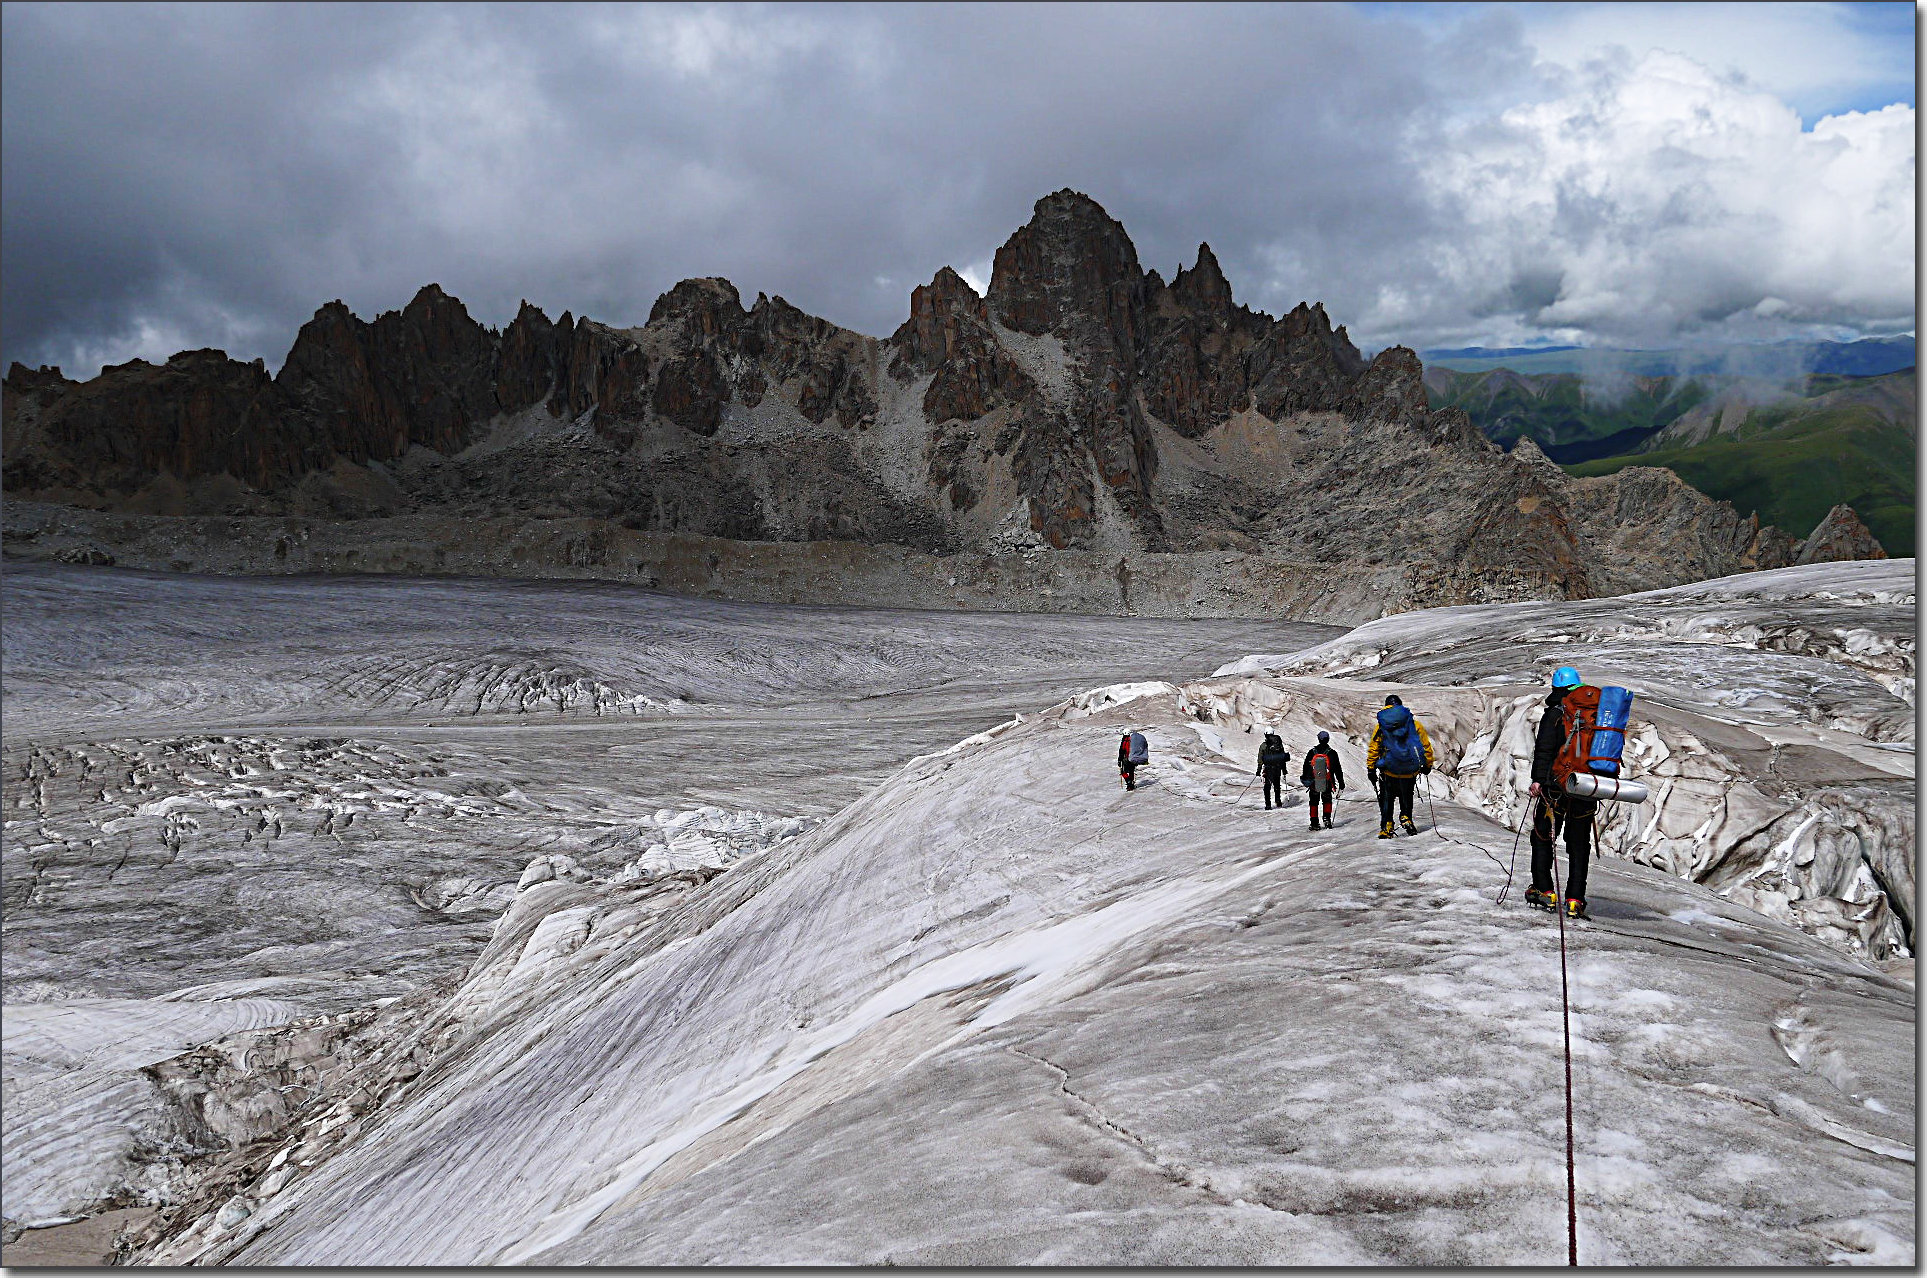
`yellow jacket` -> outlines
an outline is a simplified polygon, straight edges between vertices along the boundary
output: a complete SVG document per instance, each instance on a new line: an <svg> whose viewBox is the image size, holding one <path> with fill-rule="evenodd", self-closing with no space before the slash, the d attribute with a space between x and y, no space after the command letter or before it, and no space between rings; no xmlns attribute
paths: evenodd
<svg viewBox="0 0 1927 1278"><path fill-rule="evenodd" d="M1427 732L1417 717L1413 716L1411 721L1419 740L1425 768L1435 767L1435 754ZM1366 751L1367 770L1377 768L1379 759L1383 751L1382 728L1375 726ZM1390 777L1413 776L1417 773L1397 773L1381 770L1383 775Z"/></svg>

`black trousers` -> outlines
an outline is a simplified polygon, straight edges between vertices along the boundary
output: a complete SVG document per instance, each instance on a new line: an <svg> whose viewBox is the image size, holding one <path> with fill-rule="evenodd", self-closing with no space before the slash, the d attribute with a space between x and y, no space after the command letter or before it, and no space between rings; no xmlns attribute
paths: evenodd
<svg viewBox="0 0 1927 1278"><path fill-rule="evenodd" d="M1416 781L1416 776L1396 777L1381 773L1379 781L1379 803L1382 823L1389 824L1393 821L1394 800L1396 800L1402 816L1409 820L1412 816Z"/></svg>
<svg viewBox="0 0 1927 1278"><path fill-rule="evenodd" d="M1550 894L1554 888L1553 874L1555 830L1562 825L1569 865L1567 882L1563 886L1567 897L1585 900L1593 822L1598 802L1543 789L1534 806L1530 836L1532 852L1532 885L1536 890Z"/></svg>
<svg viewBox="0 0 1927 1278"><path fill-rule="evenodd" d="M1274 805L1282 807L1282 769L1277 770L1266 770L1263 774L1263 785L1266 810L1271 809Z"/></svg>
<svg viewBox="0 0 1927 1278"><path fill-rule="evenodd" d="M1139 764L1130 762L1120 762L1120 772L1125 780L1127 789L1135 789L1134 774Z"/></svg>
<svg viewBox="0 0 1927 1278"><path fill-rule="evenodd" d="M1321 796L1316 790L1308 788L1310 815L1314 820L1318 817L1320 805L1322 798L1323 816L1328 820L1331 816L1333 811L1335 788L1328 790Z"/></svg>

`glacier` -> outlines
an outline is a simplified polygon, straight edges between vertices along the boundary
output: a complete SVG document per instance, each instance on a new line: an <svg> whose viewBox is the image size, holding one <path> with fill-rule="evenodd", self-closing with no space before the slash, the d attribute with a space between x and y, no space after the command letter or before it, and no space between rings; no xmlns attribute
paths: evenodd
<svg viewBox="0 0 1927 1278"><path fill-rule="evenodd" d="M1614 600L1443 609L1336 627L755 608L584 585L365 581L241 583L38 566L6 583L7 1195L15 1228L138 1201L160 1209L121 1243L123 1261L162 1264L1555 1264L1566 1248L1558 923L1518 904L1523 748L1553 664L1637 690L1634 766L1656 800L1611 815L1570 959L1580 1259L1595 1264L1914 1263L1913 561L1785 569ZM1373 709L1397 689L1442 748L1411 838L1379 841L1361 754ZM1250 772L1265 727L1300 754L1327 728L1353 781L1331 831L1261 806ZM1153 746L1136 792L1117 784L1116 737L1135 727Z"/></svg>

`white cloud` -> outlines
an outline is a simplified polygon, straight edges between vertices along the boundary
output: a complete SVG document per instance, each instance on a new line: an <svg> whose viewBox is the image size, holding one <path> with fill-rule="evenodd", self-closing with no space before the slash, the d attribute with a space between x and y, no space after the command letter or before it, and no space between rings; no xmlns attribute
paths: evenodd
<svg viewBox="0 0 1927 1278"><path fill-rule="evenodd" d="M1586 341L1633 332L1912 324L1913 110L1839 113L1802 132L1799 95L1877 82L1912 45L1833 8L1405 6L864 6L422 7L290 7L46 6L16 1L0 8L0 242L7 358L159 352L154 343L215 344L276 363L317 303L338 296L363 315L403 304L424 282L439 282L486 322L506 323L520 298L618 323L637 322L679 277L716 274L874 335L901 323L911 289L947 263L984 290L993 252L1043 194L1068 185L1097 197L1167 279L1208 239L1240 300L1273 313L1318 300L1366 346Z"/></svg>
<svg viewBox="0 0 1927 1278"><path fill-rule="evenodd" d="M959 276L980 295L987 294L988 286L994 268L994 260L992 256L987 255L978 261L955 268Z"/></svg>
<svg viewBox="0 0 1927 1278"><path fill-rule="evenodd" d="M1574 68L1618 47L1637 57L1653 51L1676 53L1720 74L1743 76L1747 82L1782 99L1809 118L1852 101L1881 86L1904 87L1910 98L1915 74L1912 42L1898 41L1865 20L1853 5L1828 3L1646 3L1538 4L1520 7L1528 41L1544 60Z"/></svg>
<svg viewBox="0 0 1927 1278"><path fill-rule="evenodd" d="M1914 110L1903 106L1826 118L1808 132L1782 99L1676 53L1650 52L1635 58L1622 50L1586 65L1561 96L1505 111L1497 121L1463 126L1428 171L1432 195L1463 229L1442 254L1431 314L1417 317L1410 306L1369 316L1369 326L1448 320L1451 312L1483 293L1492 313L1516 313L1534 325L1610 340L1663 340L1684 333L1720 331L1735 337L1759 335L1766 324L1836 324L1911 317L1914 293Z"/></svg>

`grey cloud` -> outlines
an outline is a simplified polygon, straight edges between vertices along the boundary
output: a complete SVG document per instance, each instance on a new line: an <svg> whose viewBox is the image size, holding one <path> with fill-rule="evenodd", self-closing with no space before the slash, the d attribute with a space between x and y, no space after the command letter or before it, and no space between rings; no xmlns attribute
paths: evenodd
<svg viewBox="0 0 1927 1278"><path fill-rule="evenodd" d="M617 323L640 323L656 295L688 275L720 275L864 332L886 334L906 315L909 291L944 265L980 264L1023 221L1036 197L1066 185L1089 192L1128 228L1144 263L1169 274L1209 240L1241 301L1275 312L1315 299L1355 330L1393 294L1409 298L1405 319L1359 334L1367 343L1421 342L1476 328L1479 297L1537 303L1558 263L1468 287L1447 264L1458 225L1425 177L1444 147L1519 97L1546 90L1515 18L1490 10L1448 29L1336 6L1015 6L136 8L4 6L4 149L0 151L0 259L4 358L69 366L209 344L275 364L316 305L339 296L363 316L396 306L433 279L491 324L506 323L520 298Z"/></svg>
<svg viewBox="0 0 1927 1278"><path fill-rule="evenodd" d="M335 295L363 314L398 305L433 278L490 322L505 322L519 297L619 322L639 322L656 294L686 275L720 274L866 332L886 333L904 317L909 290L944 265L980 262L1024 219L1037 196L1066 185L1089 191L1130 229L1144 261L1169 273L1210 239L1244 300L1273 309L1320 297L1340 311L1369 297L1426 216L1399 150L1400 129L1427 106L1426 41L1415 29L1333 8L1201 9L1060 7L693 9L93 9L8 5L5 11L4 336L7 358L114 357L149 341L223 345L277 362L300 320ZM1266 248L1293 247L1297 274L1266 270Z"/></svg>

